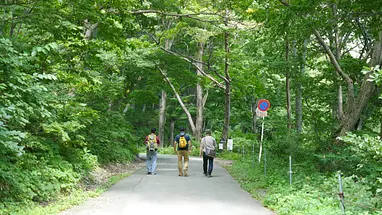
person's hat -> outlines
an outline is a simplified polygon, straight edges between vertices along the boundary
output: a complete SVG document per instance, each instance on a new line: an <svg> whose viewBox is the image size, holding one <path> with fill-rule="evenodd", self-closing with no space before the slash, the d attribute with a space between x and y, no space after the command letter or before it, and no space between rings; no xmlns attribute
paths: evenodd
<svg viewBox="0 0 382 215"><path fill-rule="evenodd" d="M205 133L207 134L211 134L211 130L210 129L206 129Z"/></svg>

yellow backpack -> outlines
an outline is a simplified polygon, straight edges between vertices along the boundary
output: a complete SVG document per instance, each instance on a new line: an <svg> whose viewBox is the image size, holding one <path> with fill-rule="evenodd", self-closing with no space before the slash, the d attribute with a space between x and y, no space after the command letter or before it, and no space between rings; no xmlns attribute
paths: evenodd
<svg viewBox="0 0 382 215"><path fill-rule="evenodd" d="M180 136L179 141L179 149L186 149L187 147L187 141L185 137L186 136Z"/></svg>
<svg viewBox="0 0 382 215"><path fill-rule="evenodd" d="M146 144L146 148L150 151L156 151L158 147L157 143L156 136L155 134L150 134L149 136L148 134L148 139Z"/></svg>

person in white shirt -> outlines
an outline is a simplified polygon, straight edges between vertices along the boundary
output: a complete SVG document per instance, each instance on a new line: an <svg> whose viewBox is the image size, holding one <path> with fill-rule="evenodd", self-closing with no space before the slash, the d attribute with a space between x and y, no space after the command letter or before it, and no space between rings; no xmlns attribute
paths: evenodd
<svg viewBox="0 0 382 215"><path fill-rule="evenodd" d="M200 152L199 156L202 157L203 155L203 172L205 176L210 177L213 170L213 161L216 154L216 139L211 136L211 132L210 130L206 130L206 136L202 138L200 146ZM207 162L208 164L208 170L207 167Z"/></svg>

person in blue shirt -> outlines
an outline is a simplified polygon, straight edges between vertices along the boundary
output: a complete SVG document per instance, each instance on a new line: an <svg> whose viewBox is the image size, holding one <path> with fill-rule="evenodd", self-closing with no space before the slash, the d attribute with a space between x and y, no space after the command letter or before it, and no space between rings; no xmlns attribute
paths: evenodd
<svg viewBox="0 0 382 215"><path fill-rule="evenodd" d="M182 126L180 129L180 133L175 137L174 144L174 152L177 153L178 159L178 164L179 176L188 176L188 171L189 155L192 151L192 146L191 139L189 135L185 133L185 130ZM182 165L182 160L184 160L184 164L182 168Z"/></svg>

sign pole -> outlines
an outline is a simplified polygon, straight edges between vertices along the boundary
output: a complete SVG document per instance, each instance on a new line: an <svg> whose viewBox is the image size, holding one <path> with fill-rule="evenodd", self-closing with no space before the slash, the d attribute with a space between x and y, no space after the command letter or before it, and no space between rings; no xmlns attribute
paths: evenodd
<svg viewBox="0 0 382 215"><path fill-rule="evenodd" d="M263 118L262 123L261 136L260 145L260 149L258 161L260 164L262 151L263 145L264 127L264 120L266 115L267 117L267 111L270 107L270 105L269 101L265 99L261 99L257 104L257 106L256 113L258 117L262 117ZM265 167L265 175L266 173L266 168L264 165L264 169ZM264 164L265 165L266 165L265 162L266 162L264 159ZM264 152L265 154L265 149Z"/></svg>
<svg viewBox="0 0 382 215"><path fill-rule="evenodd" d="M267 173L266 166L266 149L264 146L264 176L268 175L267 174L266 171Z"/></svg>
<svg viewBox="0 0 382 215"><path fill-rule="evenodd" d="M260 150L259 155L259 163L261 159L262 149L263 136L264 130L264 121L265 117L263 117L262 127L261 134Z"/></svg>
<svg viewBox="0 0 382 215"><path fill-rule="evenodd" d="M255 145L253 142L252 147L252 167L254 167L255 163L255 153L254 155L255 151Z"/></svg>
<svg viewBox="0 0 382 215"><path fill-rule="evenodd" d="M340 203L341 209L343 214L345 215L344 199L343 189L342 186L342 182L341 173L339 173L338 176L339 185L339 189L340 193L339 192L340 199Z"/></svg>
<svg viewBox="0 0 382 215"><path fill-rule="evenodd" d="M292 169L292 160L290 155L289 157L289 167L290 181L290 185L292 185L292 172L293 174Z"/></svg>

